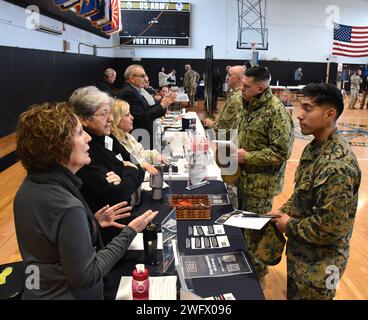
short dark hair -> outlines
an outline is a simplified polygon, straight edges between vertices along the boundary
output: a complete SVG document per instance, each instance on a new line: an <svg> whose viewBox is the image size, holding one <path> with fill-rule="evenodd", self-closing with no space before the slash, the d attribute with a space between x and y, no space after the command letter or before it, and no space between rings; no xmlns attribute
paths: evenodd
<svg viewBox="0 0 368 320"><path fill-rule="evenodd" d="M256 82L260 82L269 81L271 77L269 70L265 67L255 66L250 68L245 71L245 76L254 78L255 83Z"/></svg>
<svg viewBox="0 0 368 320"><path fill-rule="evenodd" d="M309 84L302 89L302 93L307 97L311 97L316 104L320 106L325 105L331 105L335 109L337 114L336 119L343 113L344 107L343 97L340 90L334 85L325 83L319 84L311 83L313 84Z"/></svg>

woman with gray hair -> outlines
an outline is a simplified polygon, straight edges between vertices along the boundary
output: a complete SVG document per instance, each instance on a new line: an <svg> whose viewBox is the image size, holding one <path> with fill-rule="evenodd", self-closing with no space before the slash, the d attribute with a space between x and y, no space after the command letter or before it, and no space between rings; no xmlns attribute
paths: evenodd
<svg viewBox="0 0 368 320"><path fill-rule="evenodd" d="M140 187L144 177L144 172L139 165L135 165L130 162L131 156L110 131L113 119L110 109L110 98L106 93L99 91L96 87L90 86L77 89L72 94L69 101L80 120L85 131L90 135L92 139L90 143L90 152L91 163L79 170L76 174L83 180L83 185L81 191L92 210L124 201L130 202L132 194ZM113 237L120 231L116 228L110 227L102 230L102 236L105 244L110 242Z"/></svg>

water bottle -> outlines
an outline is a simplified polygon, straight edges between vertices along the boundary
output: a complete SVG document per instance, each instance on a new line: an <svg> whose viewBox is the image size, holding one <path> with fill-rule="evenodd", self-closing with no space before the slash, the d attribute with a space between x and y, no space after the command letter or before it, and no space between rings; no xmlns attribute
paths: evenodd
<svg viewBox="0 0 368 320"><path fill-rule="evenodd" d="M138 264L134 267L136 268L133 270L132 288L132 292L133 300L149 300L149 273L144 264Z"/></svg>
<svg viewBox="0 0 368 320"><path fill-rule="evenodd" d="M150 175L150 184L149 184L152 189L152 200L157 201L162 201L163 199L163 189L162 191L164 179L163 176L163 169L161 165L154 165L158 172L156 175Z"/></svg>
<svg viewBox="0 0 368 320"><path fill-rule="evenodd" d="M143 232L144 251L145 259L145 263L152 265L156 265L158 264L157 257L157 226L151 222L146 227Z"/></svg>

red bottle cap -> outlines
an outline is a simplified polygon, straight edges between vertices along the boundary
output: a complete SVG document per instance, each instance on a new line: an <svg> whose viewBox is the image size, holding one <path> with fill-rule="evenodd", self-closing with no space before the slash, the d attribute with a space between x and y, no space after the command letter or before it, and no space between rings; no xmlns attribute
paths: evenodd
<svg viewBox="0 0 368 320"><path fill-rule="evenodd" d="M133 271L133 279L137 281L143 281L147 279L149 275L149 273L147 269L146 269L144 264L137 264L135 269Z"/></svg>

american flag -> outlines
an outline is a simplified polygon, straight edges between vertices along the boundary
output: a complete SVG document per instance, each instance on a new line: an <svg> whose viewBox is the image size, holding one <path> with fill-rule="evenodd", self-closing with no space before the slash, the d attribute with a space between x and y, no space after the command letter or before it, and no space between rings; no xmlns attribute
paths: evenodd
<svg viewBox="0 0 368 320"><path fill-rule="evenodd" d="M335 24L334 31L334 39L333 44L332 55L344 56L351 57L368 57L368 26L350 26L339 24Z"/></svg>

